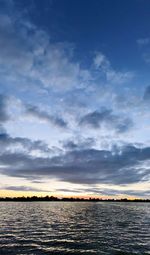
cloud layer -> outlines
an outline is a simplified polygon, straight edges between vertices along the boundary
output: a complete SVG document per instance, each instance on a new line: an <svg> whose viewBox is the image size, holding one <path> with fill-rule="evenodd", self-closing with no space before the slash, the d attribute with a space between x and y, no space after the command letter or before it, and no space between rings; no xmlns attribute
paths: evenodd
<svg viewBox="0 0 150 255"><path fill-rule="evenodd" d="M111 45L107 42L104 48L102 43L86 52L82 51L79 45L69 41L57 39L57 35L53 36L49 24L45 27L39 22L34 24L30 12L30 5L25 9L14 1L2 1L0 13L0 67L0 172L2 180L7 185L1 185L3 189L10 190L35 191L46 190L44 186L45 180L52 182L54 186L58 183L61 188L53 187L57 190L79 192L87 192L117 195L122 193L130 195L149 195L147 186L149 182L150 139L149 135L150 119L149 107L150 97L150 91L149 80L141 69L126 63L123 57L119 58L119 51L110 52ZM133 43L136 48L136 53L142 63L141 56L145 61L145 65L149 65L149 47L150 43L149 36L136 38ZM145 190L139 191L132 189L132 185L146 185ZM76 185L76 188L70 188L70 185ZM102 185L108 186L103 189ZM11 183L13 178L15 184Z"/></svg>

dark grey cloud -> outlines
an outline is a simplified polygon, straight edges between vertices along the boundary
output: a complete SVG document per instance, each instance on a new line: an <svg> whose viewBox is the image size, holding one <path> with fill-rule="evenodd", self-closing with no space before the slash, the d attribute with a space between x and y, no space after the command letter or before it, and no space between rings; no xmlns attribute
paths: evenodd
<svg viewBox="0 0 150 255"><path fill-rule="evenodd" d="M95 146L95 142L94 138L87 138L81 139L75 138L75 139L63 142L63 147L68 150L78 150L91 148L94 144Z"/></svg>
<svg viewBox="0 0 150 255"><path fill-rule="evenodd" d="M121 190L108 188L100 189L102 188L97 188L93 186L93 187L88 188L74 189L61 189L61 188L56 190L57 192L76 193L83 193L89 195L97 195L102 196L100 195L111 196L122 195L122 194L126 196L135 196L139 197L148 196L146 197L150 196L150 191L148 190L140 190L142 191L136 190L129 190L123 189Z"/></svg>
<svg viewBox="0 0 150 255"><path fill-rule="evenodd" d="M150 86L147 86L147 87L144 94L144 99L145 101L149 101L150 103Z"/></svg>
<svg viewBox="0 0 150 255"><path fill-rule="evenodd" d="M142 196L140 197L144 196L145 198L145 196L149 197L150 195L150 190L144 190L140 191L139 189L139 191L135 190L137 191L131 190L126 190L128 191L124 190L123 189L122 194L125 194L133 196ZM116 192L117 194L117 191Z"/></svg>
<svg viewBox="0 0 150 255"><path fill-rule="evenodd" d="M1 94L0 95L0 123L6 122L9 118L7 111L7 97Z"/></svg>
<svg viewBox="0 0 150 255"><path fill-rule="evenodd" d="M49 191L38 188L35 188L28 186L5 186L1 189L16 191L25 191L40 192L47 192Z"/></svg>
<svg viewBox="0 0 150 255"><path fill-rule="evenodd" d="M17 146L21 146L28 152L30 152L34 150L38 150L45 153L51 153L52 151L53 150L49 148L47 144L40 140L33 141L27 138L17 137L12 137L6 133L4 129L0 130L0 148L4 153L5 149L8 153L10 150L10 148L15 148Z"/></svg>
<svg viewBox="0 0 150 255"><path fill-rule="evenodd" d="M113 113L112 110L106 109L101 109L101 111L97 111L91 112L87 114L80 119L79 125L87 125L91 127L96 129L101 127L103 124L108 126L113 129L114 129L118 132L123 132L127 131L131 128L133 124L131 119L118 116Z"/></svg>
<svg viewBox="0 0 150 255"><path fill-rule="evenodd" d="M107 188L102 189L96 188L88 188L84 190L81 191L87 194L94 194L92 193L99 195L106 195L111 196L120 195L124 194L122 195L133 196L139 196L137 197L142 196L140 197L145 196L150 196L150 191L148 190L140 190L142 191L136 190L130 190L122 189L122 190Z"/></svg>
<svg viewBox="0 0 150 255"><path fill-rule="evenodd" d="M12 152L4 151L6 152L1 152L0 159L1 164L5 166L3 169L1 167L1 173L10 176L21 177L29 179L35 179L40 177L42 178L48 176L52 178L56 178L60 180L72 183L85 184L96 184L100 183L109 184L123 184L136 183L142 181L148 181L150 177L150 169L143 164L150 159L150 147L142 148L138 148L132 145L128 145L123 147L121 152L112 153L112 151L91 149L75 150L69 151L64 154L58 156L48 157L34 157L30 155L22 153Z"/></svg>
<svg viewBox="0 0 150 255"><path fill-rule="evenodd" d="M62 118L50 115L50 114L45 111L41 111L38 107L34 106L28 106L26 109L27 114L31 115L32 116L41 120L43 120L51 123L52 124L61 128L66 128L67 126L67 122L62 119Z"/></svg>
<svg viewBox="0 0 150 255"><path fill-rule="evenodd" d="M95 111L87 114L81 118L80 123L80 124L84 124L82 125L86 124L91 126L95 128L99 128L102 123L103 122L109 119L109 121L111 117L112 119L111 115L111 111L109 110L105 110L107 109L100 111L102 112Z"/></svg>
<svg viewBox="0 0 150 255"><path fill-rule="evenodd" d="M54 191L59 192L75 193L80 193L84 190L78 189L67 189L63 188L65 189L58 189Z"/></svg>

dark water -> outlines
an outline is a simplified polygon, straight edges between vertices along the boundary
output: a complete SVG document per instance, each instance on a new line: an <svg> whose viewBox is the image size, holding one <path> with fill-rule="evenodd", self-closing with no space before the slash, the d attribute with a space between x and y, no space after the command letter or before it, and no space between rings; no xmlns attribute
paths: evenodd
<svg viewBox="0 0 150 255"><path fill-rule="evenodd" d="M99 203L77 202L73 203L69 202L45 202L23 203L19 202L5 203L0 202L0 255L6 255L13 254L17 255L28 254L33 255L54 254L91 254L111 254L115 255L138 254L150 254L150 204L138 203Z"/></svg>

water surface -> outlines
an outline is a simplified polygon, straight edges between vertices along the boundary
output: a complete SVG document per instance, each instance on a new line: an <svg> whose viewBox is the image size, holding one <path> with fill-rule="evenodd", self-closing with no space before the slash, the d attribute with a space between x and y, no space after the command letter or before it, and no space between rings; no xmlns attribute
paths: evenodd
<svg viewBox="0 0 150 255"><path fill-rule="evenodd" d="M97 203L87 202L0 202L0 255L22 255L28 254L32 255L65 254L74 254L72 255L83 254L89 255L96 254L129 255L136 254L145 255L150 254L150 203L111 203L101 202Z"/></svg>

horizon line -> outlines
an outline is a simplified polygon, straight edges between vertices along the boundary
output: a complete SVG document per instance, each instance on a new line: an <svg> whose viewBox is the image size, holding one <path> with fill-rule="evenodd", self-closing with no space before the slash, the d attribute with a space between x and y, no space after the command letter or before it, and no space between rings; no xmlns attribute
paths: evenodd
<svg viewBox="0 0 150 255"><path fill-rule="evenodd" d="M47 196L49 195L45 196L30 196L12 197L0 197L0 201L56 201L61 202L68 201L72 202L77 201L95 201L100 202L98 201L106 202L104 201L117 202L150 202L150 199L146 198L133 198L135 199L129 198L104 198L90 197L86 198L80 197L72 197L74 196L68 197L67 197Z"/></svg>

